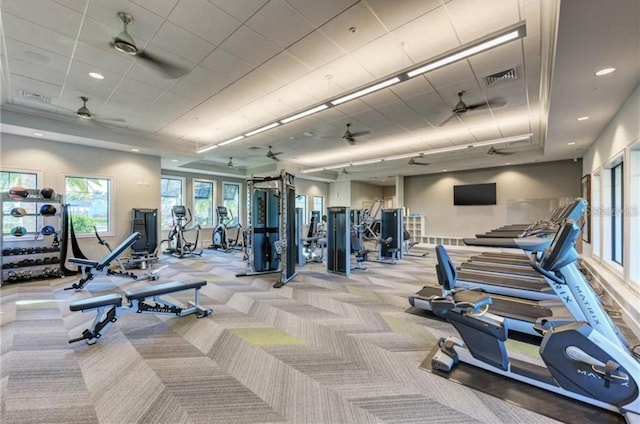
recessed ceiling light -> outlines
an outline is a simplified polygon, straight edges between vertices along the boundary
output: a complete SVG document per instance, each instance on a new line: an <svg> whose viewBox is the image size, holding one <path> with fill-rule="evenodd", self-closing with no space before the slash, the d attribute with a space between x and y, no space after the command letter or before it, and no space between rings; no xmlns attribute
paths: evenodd
<svg viewBox="0 0 640 424"><path fill-rule="evenodd" d="M44 136L44 133L38 132L33 132L34 137L35 136L42 137Z"/></svg>
<svg viewBox="0 0 640 424"><path fill-rule="evenodd" d="M583 117L579 117L578 116L577 121L584 121L590 119L590 117L588 116L581 116Z"/></svg>
<svg viewBox="0 0 640 424"><path fill-rule="evenodd" d="M442 172L446 172L449 170L447 169L443 169Z"/></svg>
<svg viewBox="0 0 640 424"><path fill-rule="evenodd" d="M511 165L511 162L506 162L505 165Z"/></svg>
<svg viewBox="0 0 640 424"><path fill-rule="evenodd" d="M612 73L617 69L613 67L607 67L602 69L601 69L596 72L595 73L596 76L601 76L606 75Z"/></svg>
<svg viewBox="0 0 640 424"><path fill-rule="evenodd" d="M135 148L132 148L131 151L135 152L139 152L139 149Z"/></svg>
<svg viewBox="0 0 640 424"><path fill-rule="evenodd" d="M566 144L570 145L574 145L577 143L575 142L569 142Z"/></svg>
<svg viewBox="0 0 640 424"><path fill-rule="evenodd" d="M89 75L90 76L95 79L101 80L104 79L104 76L101 74L94 72L90 72Z"/></svg>
<svg viewBox="0 0 640 424"><path fill-rule="evenodd" d="M172 162L178 162L178 160L174 159L173 158Z"/></svg>

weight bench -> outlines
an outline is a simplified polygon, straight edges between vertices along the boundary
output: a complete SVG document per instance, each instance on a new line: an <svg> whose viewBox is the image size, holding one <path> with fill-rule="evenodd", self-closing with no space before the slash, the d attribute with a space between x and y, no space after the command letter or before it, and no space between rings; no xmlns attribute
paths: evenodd
<svg viewBox="0 0 640 424"><path fill-rule="evenodd" d="M122 270L122 265L119 261L119 257L124 251L135 243L142 235L138 232L134 232L105 256L102 260L98 261L71 257L67 260L73 264L78 266L81 270L82 276L78 283L74 283L71 287L65 288L65 290L75 289L77 291L82 290L87 283L94 278L95 275L114 275L137 279L136 275L132 273L122 271L114 271L109 268L110 264L115 260L119 264Z"/></svg>
<svg viewBox="0 0 640 424"><path fill-rule="evenodd" d="M96 316L91 327L83 331L82 336L68 341L71 343L86 340L88 344L95 344L105 330L120 317L132 313L170 314L180 317L196 313L198 318L210 315L213 310L202 307L199 302L199 292L202 286L206 285L207 281L196 281L192 282L176 281L148 287L142 287L124 292L129 305L122 306L122 297L118 294L109 294L85 299L74 302L69 305L70 312L78 311L87 312L96 311ZM194 289L194 301L188 301L188 307L181 306L161 297L165 295L179 292ZM153 304L147 303L147 299L153 300Z"/></svg>

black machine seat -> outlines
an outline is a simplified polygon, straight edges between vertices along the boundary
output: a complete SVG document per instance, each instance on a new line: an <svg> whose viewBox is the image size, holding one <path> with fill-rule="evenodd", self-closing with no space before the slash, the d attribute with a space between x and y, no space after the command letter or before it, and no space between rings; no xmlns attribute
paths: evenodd
<svg viewBox="0 0 640 424"><path fill-rule="evenodd" d="M89 259L77 258L72 257L68 259L70 262L80 266L88 267L93 268L97 268L100 266L100 262L93 260Z"/></svg>
<svg viewBox="0 0 640 424"><path fill-rule="evenodd" d="M136 289L130 290L125 293L128 300L142 300L151 297L191 289L199 289L208 283L204 280L201 281L189 282L178 281L160 284L149 287L141 287Z"/></svg>
<svg viewBox="0 0 640 424"><path fill-rule="evenodd" d="M85 299L74 302L69 305L70 311L81 311L99 308L99 307L110 306L112 305L118 307L122 306L122 297L117 294L109 294Z"/></svg>

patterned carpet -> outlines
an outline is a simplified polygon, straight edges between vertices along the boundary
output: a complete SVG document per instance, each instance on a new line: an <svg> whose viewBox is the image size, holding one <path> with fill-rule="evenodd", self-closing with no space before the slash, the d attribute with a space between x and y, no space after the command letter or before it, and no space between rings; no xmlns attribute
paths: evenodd
<svg viewBox="0 0 640 424"><path fill-rule="evenodd" d="M162 257L158 282L138 281L115 277L99 277L88 284L83 292L64 291L77 277L7 285L1 287L0 423L12 423L494 423L547 423L553 420L439 377L418 367L441 335L455 333L447 323L406 313L408 295L435 281L433 254L425 258L407 257L395 265L366 262L366 271L356 271L348 278L326 273L325 264L306 264L294 280L281 289L271 288L279 275L234 277L246 269L240 253L227 254L209 250L202 257L184 258ZM179 318L166 315L126 315L113 324L95 345L67 343L90 325L95 315L69 311L68 303L94 295L117 293L139 286L196 277L209 281L202 290L200 304L213 309L213 315L198 320L194 315ZM174 295L175 300L188 301L192 296Z"/></svg>

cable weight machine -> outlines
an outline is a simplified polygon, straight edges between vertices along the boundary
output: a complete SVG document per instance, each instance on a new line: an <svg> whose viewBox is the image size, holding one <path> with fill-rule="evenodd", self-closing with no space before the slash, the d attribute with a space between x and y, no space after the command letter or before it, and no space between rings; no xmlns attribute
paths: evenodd
<svg viewBox="0 0 640 424"><path fill-rule="evenodd" d="M258 275L270 273L280 273L280 280L274 284L273 288L279 288L283 286L295 277L296 250L295 230L295 191L294 176L282 170L279 176L259 177L253 177L247 180L247 221L245 253L246 271L235 276L241 276Z"/></svg>

